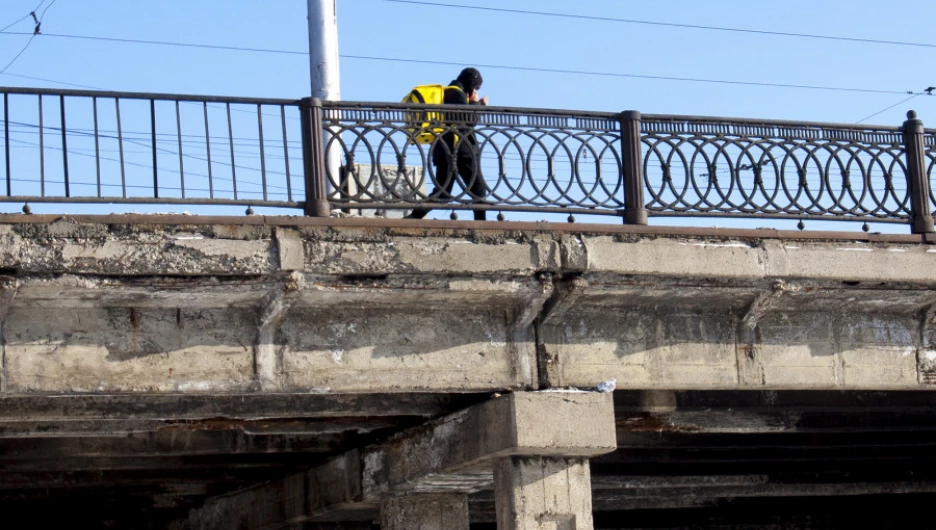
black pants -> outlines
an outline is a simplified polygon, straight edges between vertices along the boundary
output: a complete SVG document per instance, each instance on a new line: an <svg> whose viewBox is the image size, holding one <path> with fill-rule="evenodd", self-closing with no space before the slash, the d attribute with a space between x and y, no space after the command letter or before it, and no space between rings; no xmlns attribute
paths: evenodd
<svg viewBox="0 0 936 530"><path fill-rule="evenodd" d="M457 179L460 185L469 192L474 202L481 202L487 195L487 188L475 158L471 156L461 156L456 159L457 173ZM452 192L456 177L456 173L450 166L450 158L442 156L434 157L433 162L436 168L436 183L435 188L426 199L431 202L445 202L452 199ZM432 208L417 208L412 211L408 218L422 219ZM486 212L482 210L474 210L474 220L486 220Z"/></svg>

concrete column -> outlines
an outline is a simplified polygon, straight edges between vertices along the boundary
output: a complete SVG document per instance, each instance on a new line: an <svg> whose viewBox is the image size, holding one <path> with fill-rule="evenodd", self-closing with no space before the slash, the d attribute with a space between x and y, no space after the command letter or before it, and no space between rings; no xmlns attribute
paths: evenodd
<svg viewBox="0 0 936 530"><path fill-rule="evenodd" d="M386 497L381 504L381 530L469 530L469 515L467 495L460 493L447 493L445 494L412 494Z"/></svg>
<svg viewBox="0 0 936 530"><path fill-rule="evenodd" d="M497 530L593 530L590 472L588 459L535 456L513 456L496 460L494 467L494 477Z"/></svg>

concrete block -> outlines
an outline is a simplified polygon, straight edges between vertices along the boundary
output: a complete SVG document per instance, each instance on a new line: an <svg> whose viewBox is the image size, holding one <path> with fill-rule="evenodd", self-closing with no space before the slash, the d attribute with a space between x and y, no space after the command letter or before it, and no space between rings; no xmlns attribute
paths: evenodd
<svg viewBox="0 0 936 530"><path fill-rule="evenodd" d="M508 388L529 377L515 373L513 350L509 347L507 323L502 315L442 312L373 313L369 315L346 312L322 312L294 307L286 317L279 332L282 342L288 346L283 352L287 386L291 388L321 389L328 388L334 391L374 391L378 390Z"/></svg>
<svg viewBox="0 0 936 530"><path fill-rule="evenodd" d="M509 242L500 245L482 244L466 241L450 241L400 240L396 245L400 263L422 272L473 273L523 273L530 274L542 269L555 260L551 254L542 255L538 247L523 243ZM548 258L547 264L539 261L544 258Z"/></svg>
<svg viewBox="0 0 936 530"><path fill-rule="evenodd" d="M445 417L422 428L399 435L378 446L365 449L363 478L365 497L383 496L390 493L425 491L426 481L436 492L447 485L451 492L474 492L490 485L490 467L496 459L513 455L541 455L583 458L608 453L617 448L612 396L608 394L586 393L552 393L537 392L510 394ZM461 478L472 477L472 481L439 479L451 475Z"/></svg>
<svg viewBox="0 0 936 530"><path fill-rule="evenodd" d="M510 427L517 447L509 449L513 454L530 455L566 455L595 456L617 449L613 401L610 394L592 393L526 393L510 394L513 409L510 415L514 422Z"/></svg>
<svg viewBox="0 0 936 530"><path fill-rule="evenodd" d="M767 276L779 278L800 278L879 282L905 282L936 283L936 251L923 246L913 245L884 245L859 242L807 243L798 242L770 241L765 243Z"/></svg>
<svg viewBox="0 0 936 530"><path fill-rule="evenodd" d="M256 333L255 314L248 310L191 311L180 309L158 309L104 308L75 311L66 310L14 308L7 317L4 332L9 392L112 392L116 391L189 392L232 391L249 389L253 378L253 343Z"/></svg>
<svg viewBox="0 0 936 530"><path fill-rule="evenodd" d="M843 315L837 319L838 340L847 343L855 343L879 346L916 346L920 343L919 318L883 315Z"/></svg>
<svg viewBox="0 0 936 530"><path fill-rule="evenodd" d="M796 313L788 312L773 312L764 316L759 320L757 329L760 340L763 344L783 345L808 343L831 344L834 340L832 315L827 313L803 312Z"/></svg>
<svg viewBox="0 0 936 530"><path fill-rule="evenodd" d="M304 271L305 261L304 245L297 231L278 227L275 231L275 238L278 255L279 267L281 271Z"/></svg>
<svg viewBox="0 0 936 530"><path fill-rule="evenodd" d="M390 496L381 503L381 530L469 530L469 512L467 495L461 494L411 494L407 495Z"/></svg>
<svg viewBox="0 0 936 530"><path fill-rule="evenodd" d="M763 250L745 243L728 241L706 241L640 240L636 242L620 242L608 237L588 237L585 242L589 272L610 272L622 274L657 275L674 275L682 278L689 277L751 279L761 279L765 275Z"/></svg>
<svg viewBox="0 0 936 530"><path fill-rule="evenodd" d="M911 388L917 385L918 378L917 369L917 347L910 345L901 346L895 345L891 347L860 344L843 343L839 345L843 366L843 385L848 388Z"/></svg>
<svg viewBox="0 0 936 530"><path fill-rule="evenodd" d="M833 366L812 366L764 365L763 370L764 387L771 388L796 389L829 389L838 387L836 371Z"/></svg>
<svg viewBox="0 0 936 530"><path fill-rule="evenodd" d="M735 345L735 317L727 313L628 313L619 315L575 314L562 323L544 328L546 347L561 374L560 381L550 381L555 386L593 387L600 382L613 377L617 380L619 388L682 388L688 385L715 385L719 388L734 387L737 382L737 365Z"/></svg>
<svg viewBox="0 0 936 530"><path fill-rule="evenodd" d="M565 459L542 457L512 457L498 460L494 466L495 498L498 529L513 530L593 530L590 470L588 461L583 459Z"/></svg>
<svg viewBox="0 0 936 530"><path fill-rule="evenodd" d="M31 272L60 272L92 274L151 275L209 275L262 274L273 272L278 264L273 263L270 242L259 240L228 240L210 239L202 235L178 235L164 234L158 242L138 239L109 239L105 240L69 239L31 240L20 249L18 268Z"/></svg>

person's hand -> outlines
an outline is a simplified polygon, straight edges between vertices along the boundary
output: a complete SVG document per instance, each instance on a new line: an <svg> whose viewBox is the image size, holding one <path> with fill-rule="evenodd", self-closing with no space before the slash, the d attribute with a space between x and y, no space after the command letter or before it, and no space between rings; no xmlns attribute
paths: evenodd
<svg viewBox="0 0 936 530"><path fill-rule="evenodd" d="M468 95L468 99L470 103L476 103L484 106L488 105L488 97L486 96L482 98L479 95L477 89L473 89Z"/></svg>

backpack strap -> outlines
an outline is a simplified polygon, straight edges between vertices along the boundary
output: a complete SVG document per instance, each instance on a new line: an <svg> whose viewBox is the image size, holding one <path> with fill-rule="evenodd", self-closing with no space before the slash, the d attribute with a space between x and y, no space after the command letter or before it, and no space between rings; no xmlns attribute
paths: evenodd
<svg viewBox="0 0 936 530"><path fill-rule="evenodd" d="M469 103L467 95L464 90L460 87L455 85L450 85L446 87L446 90L453 89L458 91L465 95L466 102Z"/></svg>
<svg viewBox="0 0 936 530"><path fill-rule="evenodd" d="M415 89L411 92L411 96L415 98L419 104L425 104L425 100L423 96L419 90Z"/></svg>

